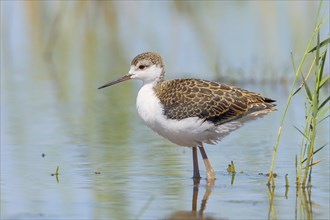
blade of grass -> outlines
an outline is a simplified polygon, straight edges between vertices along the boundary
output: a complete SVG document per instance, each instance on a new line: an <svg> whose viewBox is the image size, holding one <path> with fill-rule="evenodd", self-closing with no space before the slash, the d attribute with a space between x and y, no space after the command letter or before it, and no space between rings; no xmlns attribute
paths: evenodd
<svg viewBox="0 0 330 220"><path fill-rule="evenodd" d="M319 31L317 37L316 53L316 72L318 72L319 65L320 51L320 42ZM317 79L316 80L317 82Z"/></svg>
<svg viewBox="0 0 330 220"><path fill-rule="evenodd" d="M321 47L325 46L330 43L330 37L328 37L328 38L321 42L319 46ZM312 48L308 53L311 53L317 50L317 46L316 46Z"/></svg>
<svg viewBox="0 0 330 220"><path fill-rule="evenodd" d="M312 69L313 67L315 62L315 58L314 58L311 66L306 76L303 80L303 82L293 94L292 96L293 96L301 90L301 89L304 85L310 75L311 71L312 73ZM302 75L304 74L300 73L302 77L304 76Z"/></svg>
<svg viewBox="0 0 330 220"><path fill-rule="evenodd" d="M303 135L307 140L308 138L304 132L299 129L299 128L294 125L293 125L296 130L298 130L299 134L300 132L302 136Z"/></svg>
<svg viewBox="0 0 330 220"><path fill-rule="evenodd" d="M310 164L307 166L303 168L306 169L307 169L319 163L320 161L321 163L321 160L317 160L315 161L314 161Z"/></svg>
<svg viewBox="0 0 330 220"><path fill-rule="evenodd" d="M325 144L323 145L319 148L313 152L313 156L314 155L326 146L328 144ZM301 163L304 163L307 159L306 157Z"/></svg>
<svg viewBox="0 0 330 220"><path fill-rule="evenodd" d="M318 110L319 112L323 107L323 105L324 107L326 103L329 102L330 99L330 95L319 105Z"/></svg>
<svg viewBox="0 0 330 220"><path fill-rule="evenodd" d="M327 107L317 114L317 119L321 117L330 110L330 106L327 106Z"/></svg>
<svg viewBox="0 0 330 220"><path fill-rule="evenodd" d="M328 80L329 80L330 74L326 75L321 81L320 83L320 87L321 89Z"/></svg>
<svg viewBox="0 0 330 220"><path fill-rule="evenodd" d="M302 74L302 76L304 87L306 91L307 97L308 95L308 99L311 103L312 98L313 99L310 88L309 87L305 80L304 76Z"/></svg>
<svg viewBox="0 0 330 220"><path fill-rule="evenodd" d="M327 115L327 116L323 118L320 120L318 120L318 124L322 123L323 121L329 117L330 117L330 115Z"/></svg>
<svg viewBox="0 0 330 220"><path fill-rule="evenodd" d="M324 78L323 77L323 75L324 65L326 60L327 50L325 50L325 51L322 55L321 62L320 75L320 79Z"/></svg>

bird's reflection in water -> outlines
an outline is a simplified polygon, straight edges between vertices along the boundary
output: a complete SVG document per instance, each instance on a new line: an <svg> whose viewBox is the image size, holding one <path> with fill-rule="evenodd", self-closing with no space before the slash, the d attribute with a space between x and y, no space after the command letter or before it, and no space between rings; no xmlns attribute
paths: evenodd
<svg viewBox="0 0 330 220"><path fill-rule="evenodd" d="M206 184L205 188L205 192L202 200L201 201L200 207L198 210L198 194L200 186L200 180L198 177L197 179L193 179L194 182L192 200L192 210L190 211L182 210L184 211L177 211L170 215L167 219L173 220L188 219L194 220L197 219L203 219L207 220L220 219L209 215L210 216L204 216L204 213L208 199L212 192L212 188L214 184L214 181L208 182Z"/></svg>

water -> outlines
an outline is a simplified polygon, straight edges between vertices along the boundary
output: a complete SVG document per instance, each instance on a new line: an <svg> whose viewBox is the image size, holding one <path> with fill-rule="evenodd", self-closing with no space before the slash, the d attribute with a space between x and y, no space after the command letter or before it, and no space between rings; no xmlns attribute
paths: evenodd
<svg viewBox="0 0 330 220"><path fill-rule="evenodd" d="M289 85L274 83L242 83L237 86L258 92L277 100L277 111L246 125L215 145L207 145L206 150L216 173L216 182L212 187L202 178L199 184L192 181L192 157L190 149L176 146L163 139L144 126L135 109L135 99L140 82L128 82L98 91L97 87L127 71L129 67L129 61L138 51L147 48L162 48L163 44L144 40L145 32L133 32L142 43L132 44L133 39L127 34L111 43L106 36L114 36L111 31L100 30L98 24L94 31L102 35L88 33L82 40L78 34L66 36L64 29L71 25L72 20L65 16L74 16L67 11L60 26L56 29L59 34L50 59L44 59L52 18L57 12L51 9L43 21L29 14L48 5L13 3L6 2L6 12L4 16L4 41L1 76L1 218L8 219L30 218L36 219L156 219L191 218L201 216L212 219L302 219L329 219L329 146L315 156L322 161L313 169L313 186L310 193L301 189L297 193L295 183L294 157L299 153L300 136L293 125L301 128L304 124L304 95L297 95L288 111L275 165L275 171L278 175L275 189L267 189L267 178L264 174L268 172L280 118L284 108ZM218 76L212 68L213 64L197 56L177 54L172 51L164 50L169 78L175 78L177 72L185 71L185 75L212 79ZM118 19L120 33L126 33L128 21L121 17L135 8L117 2L113 8L117 12L121 7L123 14L105 20ZM329 142L329 123L325 122L320 126L317 142L319 146ZM241 63L244 79L254 78L248 74L251 63ZM234 177L226 171L229 161L234 161L237 173ZM260 76L262 63L256 67L257 78L271 80L274 75ZM286 73L284 64L273 71L282 73L275 77L292 74ZM246 14L250 14L251 5L241 5ZM288 173L290 187L286 190L284 177ZM205 170L200 157L201 176L205 177ZM195 45L188 50L199 52L204 51ZM186 17L180 25L193 28L184 22L192 22ZM75 6L72 2L66 9L73 13ZM167 5L162 16L167 16L171 7ZM189 36L192 30L188 28L181 36ZM59 176L52 175L59 166ZM150 5L137 5L147 10ZM146 18L135 22L148 23ZM234 55L224 54L229 60ZM54 4L60 9L66 5ZM166 21L161 17L154 22ZM37 25L42 21L49 25ZM155 27L156 32L165 33ZM229 10L237 6L229 5ZM230 62L235 70L235 64ZM179 9L184 11L181 4Z"/></svg>

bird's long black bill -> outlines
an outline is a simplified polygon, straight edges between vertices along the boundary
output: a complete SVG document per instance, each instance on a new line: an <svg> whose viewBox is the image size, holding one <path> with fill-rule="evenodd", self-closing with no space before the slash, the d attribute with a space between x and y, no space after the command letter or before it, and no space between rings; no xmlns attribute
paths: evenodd
<svg viewBox="0 0 330 220"><path fill-rule="evenodd" d="M111 86L118 83L131 79L131 74L127 74L121 77L116 80L109 82L106 84L98 88L99 89L105 88L106 87Z"/></svg>

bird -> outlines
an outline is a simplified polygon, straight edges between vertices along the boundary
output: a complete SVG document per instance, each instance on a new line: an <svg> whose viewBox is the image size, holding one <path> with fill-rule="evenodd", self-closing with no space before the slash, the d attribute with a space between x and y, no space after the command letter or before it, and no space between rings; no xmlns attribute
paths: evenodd
<svg viewBox="0 0 330 220"><path fill-rule="evenodd" d="M137 95L136 102L136 108L139 115L148 127L160 135L175 144L181 146L190 147L192 150L193 164L193 179L201 179L198 162L198 148L202 156L206 171L206 180L211 181L215 181L215 173L204 148L204 144L215 144L230 133L241 127L244 123L265 115L275 110L275 100L247 90L228 85L223 83L195 78L181 78L169 80L165 80L165 66L162 58L160 54L156 52L144 52L134 57L131 63L128 73L117 79L109 82L97 88L101 89L132 79L142 80L143 84Z"/></svg>

